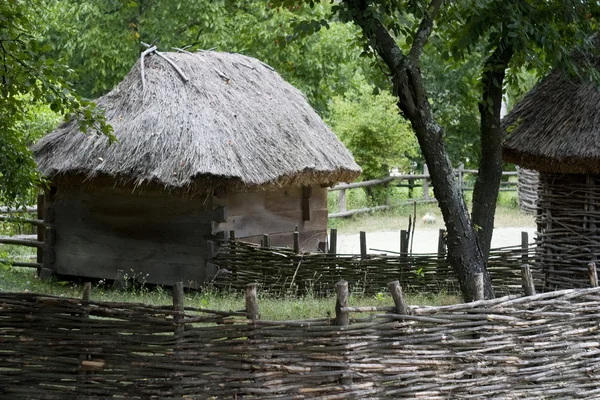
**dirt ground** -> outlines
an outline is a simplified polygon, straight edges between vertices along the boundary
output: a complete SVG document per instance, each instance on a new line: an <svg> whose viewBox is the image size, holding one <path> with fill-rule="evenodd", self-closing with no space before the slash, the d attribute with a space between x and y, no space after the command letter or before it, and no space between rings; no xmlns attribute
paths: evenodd
<svg viewBox="0 0 600 400"><path fill-rule="evenodd" d="M367 242L367 248L369 253L379 253L389 251L398 252L400 247L400 231L389 231L387 232L368 232L366 236ZM444 225L428 227L416 226L413 247L413 253L437 253L439 229ZM528 232L530 244L534 239L535 228L529 227L506 227L495 229L492 241L492 248L496 248L521 244L521 232L524 231ZM338 253L355 254L360 253L360 247L359 234L338 235Z"/></svg>

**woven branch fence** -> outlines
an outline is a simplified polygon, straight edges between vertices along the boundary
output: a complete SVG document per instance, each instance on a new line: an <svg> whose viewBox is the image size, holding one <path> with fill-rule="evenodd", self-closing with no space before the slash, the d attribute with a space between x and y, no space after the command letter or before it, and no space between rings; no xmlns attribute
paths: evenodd
<svg viewBox="0 0 600 400"><path fill-rule="evenodd" d="M401 288L395 282L390 284L396 305L391 307L352 307L348 305L347 283L339 282L335 317L300 321L262 321L257 318L256 285L247 288L246 312L220 312L182 307L182 284L175 293L174 307L161 307L138 304L97 302L29 294L0 293L0 397L7 399L89 399L112 398L139 399L359 399L372 398L483 399L596 399L600 397L600 383L596 377L600 372L600 288L566 290L521 297L513 296L443 307L412 307L402 304ZM367 317L354 318L357 312L369 313Z"/></svg>
<svg viewBox="0 0 600 400"><path fill-rule="evenodd" d="M563 288L584 287L588 285L586 265L591 262L596 262L600 251L600 182L600 177L595 177L582 175L554 174L541 173L540 178L540 195L538 201L539 211L537 217L538 230L537 239L538 248L536 257L542 264L547 278L546 285L552 289L556 287Z"/></svg>
<svg viewBox="0 0 600 400"><path fill-rule="evenodd" d="M537 210L537 205L539 181L539 172L523 168L517 167L518 181L517 191L520 209L527 214L535 214Z"/></svg>
<svg viewBox="0 0 600 400"><path fill-rule="evenodd" d="M222 243L219 252L213 261L220 270L212 283L218 287L242 289L248 281L261 283L261 288L274 294L293 293L330 294L340 279L348 280L354 292L372 294L386 289L387 282L398 280L405 290L415 292L425 292L438 291L459 292L459 286L454 273L444 254L412 254L378 255L370 254L356 255L313 253L297 253L287 248L270 248L239 241L227 241ZM544 286L542 274L534 262L535 246L524 245L493 249L490 253L488 269L496 294L516 293L521 291L521 277L519 268L521 264L531 263L536 287L540 289Z"/></svg>

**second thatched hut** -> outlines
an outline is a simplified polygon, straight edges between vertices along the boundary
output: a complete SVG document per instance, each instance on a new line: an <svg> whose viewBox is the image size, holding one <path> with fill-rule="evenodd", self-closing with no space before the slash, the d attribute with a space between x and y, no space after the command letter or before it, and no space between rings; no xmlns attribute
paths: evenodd
<svg viewBox="0 0 600 400"><path fill-rule="evenodd" d="M105 110L107 120L113 127L118 142L110 144L106 137L81 134L76 122L67 123L41 140L33 149L40 171L51 179L53 187L46 197L46 220L51 225L49 241L52 245L44 259L45 270L64 275L111 279L126 275L151 283L170 284L181 281L192 287L212 278L217 271L210 261L214 254L216 239L229 236L230 230L244 240L259 241L263 234L270 234L271 245L292 245L294 231L298 230L302 247L316 249L319 242L325 239L327 223L327 187L340 181L351 182L359 175L360 169L349 152L319 117L300 92L282 79L272 68L253 58L216 52L193 53L154 53L139 62L116 88L96 101Z"/></svg>
<svg viewBox="0 0 600 400"><path fill-rule="evenodd" d="M502 122L507 134L503 146L503 159L525 168L539 171L539 185L537 205L537 259L544 268L546 288L565 288L589 286L587 267L589 262L597 262L600 256L600 93L595 83L567 76L562 70L555 70L531 90ZM600 66L600 61L595 59L596 67Z"/></svg>

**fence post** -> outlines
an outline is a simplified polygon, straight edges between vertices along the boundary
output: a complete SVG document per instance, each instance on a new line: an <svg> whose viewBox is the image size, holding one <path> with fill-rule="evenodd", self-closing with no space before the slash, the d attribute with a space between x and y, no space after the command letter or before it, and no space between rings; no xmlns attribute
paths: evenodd
<svg viewBox="0 0 600 400"><path fill-rule="evenodd" d="M336 254L337 252L337 229L333 228L331 230L330 228L329 248L329 253L332 254Z"/></svg>
<svg viewBox="0 0 600 400"><path fill-rule="evenodd" d="M39 194L37 198L37 220L44 220L44 194ZM45 224L41 225L38 225L36 229L37 231L37 240L41 242L45 241L44 235L45 233ZM38 275L40 270L43 263L43 248L37 248L37 263L41 264L38 270Z"/></svg>
<svg viewBox="0 0 600 400"><path fill-rule="evenodd" d="M446 253L446 252L445 229L439 229L438 238L438 248L437 252L438 256L438 260L442 260L445 259Z"/></svg>
<svg viewBox="0 0 600 400"><path fill-rule="evenodd" d="M597 275L596 264L593 262L587 265L590 282L591 287L598 287L598 277Z"/></svg>
<svg viewBox="0 0 600 400"><path fill-rule="evenodd" d="M524 264L528 264L528 253L529 247L528 232L522 230L521 235L521 240L522 256L521 263Z"/></svg>
<svg viewBox="0 0 600 400"><path fill-rule="evenodd" d="M296 231L294 232L293 233L293 250L295 254L298 254L300 252L299 237L299 233L300 232Z"/></svg>
<svg viewBox="0 0 600 400"><path fill-rule="evenodd" d="M261 242L261 246L267 248L271 247L270 246L270 238L268 234L264 234Z"/></svg>
<svg viewBox="0 0 600 400"><path fill-rule="evenodd" d="M349 307L349 301L348 282L343 280L336 283L336 291L337 297L335 310L336 314L335 325L338 326L345 326L349 325L349 313L341 310L342 307Z"/></svg>
<svg viewBox="0 0 600 400"><path fill-rule="evenodd" d="M87 362L90 358L88 354L81 354L79 355L81 369L79 372L79 376L78 383L81 385L86 383L87 369ZM83 289L82 299L83 303L89 302L91 297L91 283L87 281L84 285L84 291ZM89 308L84 308L84 313L83 311L82 316L84 319L89 317ZM81 330L86 331L85 325ZM83 389L80 393L87 393ZM86 304L81 304L85 307Z"/></svg>
<svg viewBox="0 0 600 400"><path fill-rule="evenodd" d="M408 232L405 230L401 230L400 233L400 253L401 257L405 257L408 255L408 251L409 237Z"/></svg>
<svg viewBox="0 0 600 400"><path fill-rule="evenodd" d="M338 204L339 212L343 212L347 211L346 200L346 193L345 189L341 189L340 191L339 189L338 200Z"/></svg>
<svg viewBox="0 0 600 400"><path fill-rule="evenodd" d="M427 176L423 179L423 198L426 200L430 199L429 198L429 185L428 178L429 174L428 167L425 163L423 169L423 175Z"/></svg>
<svg viewBox="0 0 600 400"><path fill-rule="evenodd" d="M173 320L175 324L175 347L174 356L177 361L181 352L180 348L182 344L183 340L184 324L183 326L184 298L183 282L177 282L172 286L173 304L174 315ZM175 378L174 380L173 393L178 397L182 395L181 378Z"/></svg>
<svg viewBox="0 0 600 400"><path fill-rule="evenodd" d="M536 294L533 278L530 266L531 265L525 264L521 266L522 283L525 295L526 296L531 296Z"/></svg>
<svg viewBox="0 0 600 400"><path fill-rule="evenodd" d="M229 235L229 241L235 241L236 239L236 237L235 230L230 230Z"/></svg>
<svg viewBox="0 0 600 400"><path fill-rule="evenodd" d="M360 248L361 258L364 259L366 258L367 254L367 253L366 232L362 231L360 231Z"/></svg>
<svg viewBox="0 0 600 400"><path fill-rule="evenodd" d="M464 163L460 163L458 169L457 168L458 178L458 182L461 193L465 194L464 193L464 188L465 190L464 183Z"/></svg>
<svg viewBox="0 0 600 400"><path fill-rule="evenodd" d="M395 304L395 310L396 314L407 315L407 306L404 299L402 288L398 281L392 281L387 284L388 288L390 291Z"/></svg>
<svg viewBox="0 0 600 400"><path fill-rule="evenodd" d="M257 289L258 283L250 283L246 285L245 293L246 311L248 314L247 318L254 321L260 319L260 315L259 310L257 296Z"/></svg>

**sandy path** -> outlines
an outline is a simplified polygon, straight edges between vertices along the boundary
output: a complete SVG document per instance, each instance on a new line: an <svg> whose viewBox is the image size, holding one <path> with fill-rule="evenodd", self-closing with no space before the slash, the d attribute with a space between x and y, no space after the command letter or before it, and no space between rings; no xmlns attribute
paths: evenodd
<svg viewBox="0 0 600 400"><path fill-rule="evenodd" d="M392 251L399 252L400 235L400 231L389 231L385 232L368 232L366 236L367 240L368 253L379 253L373 249ZM535 228L529 227L508 227L495 229L492 241L492 248L509 246L521 244L521 232L526 231L529 235L529 241L532 242L534 237ZM439 228L427 228L417 227L415 230L415 235L413 247L413 253L433 253L437 252L438 237ZM360 253L359 234L338 235L338 253L355 254Z"/></svg>

